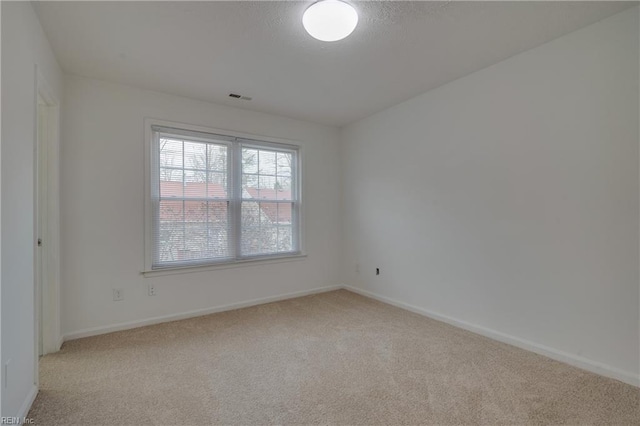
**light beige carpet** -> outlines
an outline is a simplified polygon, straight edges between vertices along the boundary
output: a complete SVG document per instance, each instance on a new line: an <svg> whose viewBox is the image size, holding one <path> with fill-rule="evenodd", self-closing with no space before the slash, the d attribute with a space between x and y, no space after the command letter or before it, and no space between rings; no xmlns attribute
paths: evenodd
<svg viewBox="0 0 640 426"><path fill-rule="evenodd" d="M437 424L442 425L465 424L640 424L639 388L601 377L517 348L341 290L328 293L67 342L59 353L48 355L41 360L41 390L29 414L37 425L195 425L228 424L260 425L275 424Z"/></svg>

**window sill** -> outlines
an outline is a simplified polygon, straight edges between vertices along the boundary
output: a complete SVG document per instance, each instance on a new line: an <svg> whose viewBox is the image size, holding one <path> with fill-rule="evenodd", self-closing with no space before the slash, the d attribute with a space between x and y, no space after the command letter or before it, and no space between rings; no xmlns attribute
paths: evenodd
<svg viewBox="0 0 640 426"><path fill-rule="evenodd" d="M305 254L293 254L295 255L278 256L263 258L244 259L235 261L216 264L186 266L172 267L143 271L140 273L146 278L151 277L180 274L202 272L233 268L271 264L304 260L308 256Z"/></svg>

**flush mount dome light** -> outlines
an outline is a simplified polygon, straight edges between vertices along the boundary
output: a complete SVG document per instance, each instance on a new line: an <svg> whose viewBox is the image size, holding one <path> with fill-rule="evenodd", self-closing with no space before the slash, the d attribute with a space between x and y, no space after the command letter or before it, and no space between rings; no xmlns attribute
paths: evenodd
<svg viewBox="0 0 640 426"><path fill-rule="evenodd" d="M322 41L329 42L341 40L351 34L355 28L358 22L358 16L356 11L351 5L339 0L321 0L310 6L303 14L303 25L307 32L313 37Z"/></svg>

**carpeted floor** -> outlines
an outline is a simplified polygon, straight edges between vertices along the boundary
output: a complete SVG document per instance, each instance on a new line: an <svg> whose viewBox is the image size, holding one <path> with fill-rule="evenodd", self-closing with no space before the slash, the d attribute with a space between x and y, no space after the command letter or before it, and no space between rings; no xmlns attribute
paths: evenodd
<svg viewBox="0 0 640 426"><path fill-rule="evenodd" d="M199 425L222 424L264 425L271 424L437 424L442 425L465 424L640 424L640 389L587 372L505 344L341 290L333 292L67 342L59 353L48 355L41 360L41 390L29 414L37 425Z"/></svg>

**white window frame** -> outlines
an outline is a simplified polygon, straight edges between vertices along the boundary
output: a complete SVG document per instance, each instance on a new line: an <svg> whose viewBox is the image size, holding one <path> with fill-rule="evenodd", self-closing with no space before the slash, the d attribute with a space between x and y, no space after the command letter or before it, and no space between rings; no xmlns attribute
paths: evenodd
<svg viewBox="0 0 640 426"><path fill-rule="evenodd" d="M306 257L304 249L304 231L303 220L304 214L303 191L303 150L301 145L294 141L188 124L156 119L144 118L145 170L145 203L144 214L145 234L144 265L143 276L151 276L240 266L255 263L268 263L295 260ZM229 151L230 185L229 218L232 229L230 236L233 240L231 245L232 251L230 258L191 261L187 261L168 266L154 266L154 230L157 213L154 203L154 192L153 183L155 178L156 166L153 159L156 152L154 137L157 128L166 133L174 131L176 135L187 135L191 132L210 136L217 141L228 141ZM242 173L239 157L243 145L258 148L270 148L294 151L297 159L292 170L295 186L292 190L295 195L296 200L293 204L292 218L295 220L292 226L295 250L291 252L242 256L240 252L241 233L240 210L242 199Z"/></svg>

